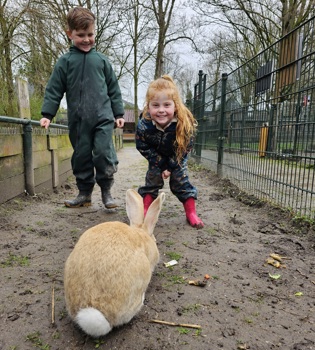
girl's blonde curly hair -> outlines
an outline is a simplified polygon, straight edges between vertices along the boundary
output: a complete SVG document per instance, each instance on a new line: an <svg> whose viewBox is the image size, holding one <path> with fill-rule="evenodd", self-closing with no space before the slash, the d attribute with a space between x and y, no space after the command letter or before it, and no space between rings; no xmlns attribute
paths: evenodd
<svg viewBox="0 0 315 350"><path fill-rule="evenodd" d="M156 94L162 92L168 96L168 98L173 100L175 105L175 113L174 117L177 117L176 136L175 145L177 162L178 160L179 164L183 156L188 150L188 146L190 143L191 139L196 133L197 122L192 114L182 101L177 87L175 83L171 77L167 75L163 75L163 76L155 80L150 83L146 93L146 98L143 113L145 119L151 120L150 114L148 112L149 102L154 98Z"/></svg>

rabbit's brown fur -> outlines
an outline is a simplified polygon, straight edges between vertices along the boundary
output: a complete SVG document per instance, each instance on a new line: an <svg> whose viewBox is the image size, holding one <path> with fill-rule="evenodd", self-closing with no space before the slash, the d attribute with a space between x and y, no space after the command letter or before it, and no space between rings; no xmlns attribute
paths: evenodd
<svg viewBox="0 0 315 350"><path fill-rule="evenodd" d="M120 222L106 222L93 227L83 233L66 262L64 280L66 304L69 315L78 323L85 332L93 336L101 336L109 332L114 327L129 322L134 315L138 312L143 304L144 294L150 281L152 272L159 259L159 254L154 237L152 233L164 200L164 193L159 196L149 209L145 219L143 217L143 207L142 198L135 190L128 190L126 196L127 213L130 220L130 226ZM81 324L78 315L79 311L87 308L92 314L96 309L102 314L108 323L107 326L94 326L93 316L87 318L88 328Z"/></svg>

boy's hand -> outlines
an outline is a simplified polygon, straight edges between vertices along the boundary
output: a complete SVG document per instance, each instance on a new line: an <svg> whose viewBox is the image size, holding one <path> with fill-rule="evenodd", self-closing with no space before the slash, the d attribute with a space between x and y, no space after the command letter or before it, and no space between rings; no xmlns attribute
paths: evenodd
<svg viewBox="0 0 315 350"><path fill-rule="evenodd" d="M40 119L40 126L46 128L44 129L48 129L49 126L51 122L48 118L43 117L43 118Z"/></svg>
<svg viewBox="0 0 315 350"><path fill-rule="evenodd" d="M123 118L117 118L115 121L116 127L121 128L123 128L125 121Z"/></svg>
<svg viewBox="0 0 315 350"><path fill-rule="evenodd" d="M163 179L167 179L171 174L171 172L167 170L164 170L162 173L162 177Z"/></svg>

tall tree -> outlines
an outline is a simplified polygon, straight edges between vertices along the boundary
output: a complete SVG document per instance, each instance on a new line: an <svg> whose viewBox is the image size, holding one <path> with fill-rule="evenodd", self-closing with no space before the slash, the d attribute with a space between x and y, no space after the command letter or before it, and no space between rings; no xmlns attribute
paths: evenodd
<svg viewBox="0 0 315 350"><path fill-rule="evenodd" d="M13 116L16 112L14 81L14 77L13 62L18 59L25 49L18 45L18 41L14 41L14 37L19 35L19 30L24 20L24 15L29 11L30 1L26 0L26 1L15 2L11 0L0 0L0 33L1 77L3 84L3 89L2 93L4 112L9 116Z"/></svg>
<svg viewBox="0 0 315 350"><path fill-rule="evenodd" d="M120 41L121 45L119 50L116 50L116 55L120 53L120 58L121 66L124 70L129 78L127 78L127 83L133 87L134 110L135 116L135 121L137 124L138 113L139 115L138 102L138 89L142 81L143 71L143 67L151 60L156 49L156 45L154 40L156 29L150 25L153 20L153 15L147 6L148 0L141 1L137 0L130 0L127 2L129 6L124 8L126 9L121 11L122 15L124 29L120 36ZM130 79L132 80L132 84L130 84Z"/></svg>
<svg viewBox="0 0 315 350"><path fill-rule="evenodd" d="M155 79L165 73L165 61L167 58L165 54L165 50L168 45L181 41L188 41L196 47L194 42L193 33L197 33L194 31L188 31L192 24L187 19L185 15L177 15L175 19L174 11L176 0L151 0L151 10L153 11L157 26L158 33L157 44L155 71L154 77ZM181 13L180 9L182 6L179 1L177 1L178 5L177 9L177 13Z"/></svg>
<svg viewBox="0 0 315 350"><path fill-rule="evenodd" d="M164 70L163 68L164 58L165 43L168 29L170 25L173 12L174 6L176 0L165 0L167 1L159 0L151 0L152 7L158 26L158 37L156 59L156 64L154 78L161 76Z"/></svg>
<svg viewBox="0 0 315 350"><path fill-rule="evenodd" d="M230 29L234 28L238 34L237 40L242 40L249 45L253 37L260 43L259 50L260 51L272 45L275 41L295 28L303 22L315 14L313 2L308 0L254 0L233 0L229 1L219 0L192 0L192 7L198 15L202 26L209 26L221 28L225 27Z"/></svg>

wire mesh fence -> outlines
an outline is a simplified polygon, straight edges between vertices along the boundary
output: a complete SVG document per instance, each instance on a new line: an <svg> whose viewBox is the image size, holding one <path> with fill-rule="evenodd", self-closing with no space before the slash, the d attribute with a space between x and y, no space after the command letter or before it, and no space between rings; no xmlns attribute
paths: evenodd
<svg viewBox="0 0 315 350"><path fill-rule="evenodd" d="M312 18L237 69L227 74L222 74L221 80L207 87L206 75L200 70L198 81L195 86L194 97L188 104L198 121L198 129L193 156L197 161L203 163L221 176L228 179L247 193L261 199L291 210L297 216L315 219L315 190L314 186L315 142L314 138L315 130L315 38L314 34L315 18Z"/></svg>

